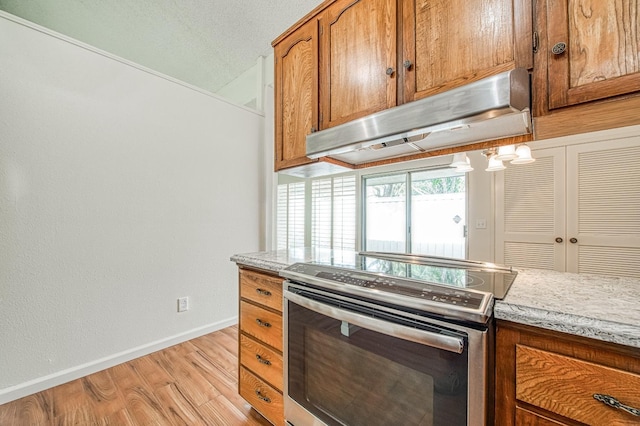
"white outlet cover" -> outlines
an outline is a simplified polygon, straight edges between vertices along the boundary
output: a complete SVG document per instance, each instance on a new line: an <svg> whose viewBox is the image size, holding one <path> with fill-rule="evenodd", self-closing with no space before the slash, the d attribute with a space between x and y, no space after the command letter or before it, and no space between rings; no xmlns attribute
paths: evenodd
<svg viewBox="0 0 640 426"><path fill-rule="evenodd" d="M189 308L189 302L188 297L181 297L183 298L178 298L178 312L183 312L188 310Z"/></svg>

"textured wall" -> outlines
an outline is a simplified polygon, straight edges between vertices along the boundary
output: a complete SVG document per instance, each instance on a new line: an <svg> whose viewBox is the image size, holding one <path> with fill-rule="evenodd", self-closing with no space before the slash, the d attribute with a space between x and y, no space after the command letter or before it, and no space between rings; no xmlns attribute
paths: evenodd
<svg viewBox="0 0 640 426"><path fill-rule="evenodd" d="M233 322L237 315L237 268L228 260L231 254L259 249L261 178L264 171L261 149L263 117L247 110L101 54L10 20L0 14L0 159L0 403L39 383L53 383L170 342ZM191 310L177 314L176 298L190 296Z"/></svg>

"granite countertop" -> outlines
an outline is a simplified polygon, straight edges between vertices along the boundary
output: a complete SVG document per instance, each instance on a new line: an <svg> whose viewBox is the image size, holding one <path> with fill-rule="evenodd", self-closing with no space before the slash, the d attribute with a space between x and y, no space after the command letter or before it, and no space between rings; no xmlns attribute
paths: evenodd
<svg viewBox="0 0 640 426"><path fill-rule="evenodd" d="M235 262L240 265L257 268L273 272L277 272L297 262L303 262L331 260L333 250L324 249L300 248L302 249L266 251L242 254L236 254L231 257L231 261Z"/></svg>
<svg viewBox="0 0 640 426"><path fill-rule="evenodd" d="M609 342L640 348L640 280L599 275L567 273L553 271L530 269L519 269L517 277L504 300L495 302L494 313L496 318Z"/></svg>
<svg viewBox="0 0 640 426"><path fill-rule="evenodd" d="M623 278L586 274L563 273L553 271L530 269L518 269L518 275L504 300L496 301L494 312L495 318L633 347L640 348L640 279ZM276 272L296 262L326 261L337 256L353 256L353 252L338 252L325 249L305 249L260 252L234 255L230 259L240 265Z"/></svg>

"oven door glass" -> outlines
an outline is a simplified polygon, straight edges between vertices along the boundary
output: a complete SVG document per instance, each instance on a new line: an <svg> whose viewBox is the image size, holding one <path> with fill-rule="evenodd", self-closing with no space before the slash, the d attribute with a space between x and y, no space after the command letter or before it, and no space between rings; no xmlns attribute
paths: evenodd
<svg viewBox="0 0 640 426"><path fill-rule="evenodd" d="M468 363L467 336L459 331L443 329L426 323L422 324L386 313L373 314L363 307L342 302L339 306L311 301L311 307L297 294L286 301L286 322L287 388L288 398L293 400L316 418L329 425L369 426L376 425L467 425ZM286 419L296 426L311 424L308 420ZM412 337L414 332L426 334L426 342ZM427 342L436 335L435 347ZM397 334L403 337L395 337L389 334Z"/></svg>

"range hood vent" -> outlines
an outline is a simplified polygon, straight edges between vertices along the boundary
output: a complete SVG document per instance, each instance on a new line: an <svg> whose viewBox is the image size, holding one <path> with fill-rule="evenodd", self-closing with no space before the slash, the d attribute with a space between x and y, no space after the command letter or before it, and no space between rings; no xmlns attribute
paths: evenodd
<svg viewBox="0 0 640 426"><path fill-rule="evenodd" d="M324 130L306 135L306 155L310 158L330 157L355 165L379 160L509 137L525 135L532 132L530 109L530 81L528 72L524 69L514 69L455 89L392 108Z"/></svg>

